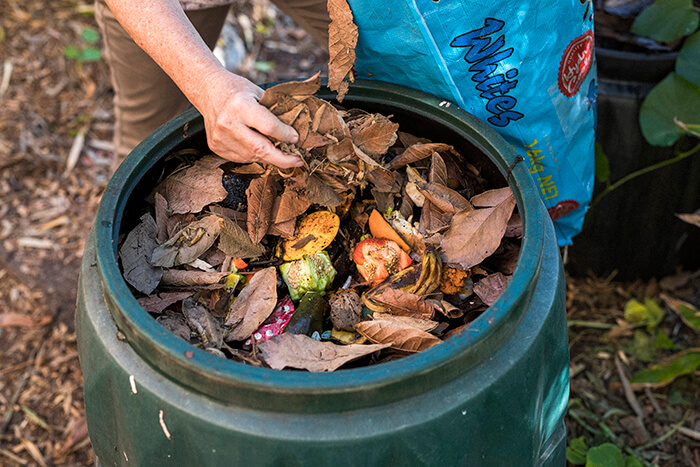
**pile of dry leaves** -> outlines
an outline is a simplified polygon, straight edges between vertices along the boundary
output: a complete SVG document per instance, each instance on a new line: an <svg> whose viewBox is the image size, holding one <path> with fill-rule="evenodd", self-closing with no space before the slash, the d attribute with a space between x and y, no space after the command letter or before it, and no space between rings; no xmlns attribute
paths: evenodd
<svg viewBox="0 0 700 467"><path fill-rule="evenodd" d="M260 102L300 134L298 144L276 143L283 151L301 156L304 167L284 170L256 163L234 164L212 155L196 156L189 149L170 156L183 162L150 193L140 223L123 238L119 252L125 279L133 287L142 305L176 335L217 355L279 369L287 367L328 372L363 356L365 365L430 348L460 329L496 300L514 270L520 245L521 226L510 187L485 190L486 181L452 146L403 133L389 117L356 109L342 110L314 96L321 84L317 75L307 81L283 83L268 89Z"/></svg>

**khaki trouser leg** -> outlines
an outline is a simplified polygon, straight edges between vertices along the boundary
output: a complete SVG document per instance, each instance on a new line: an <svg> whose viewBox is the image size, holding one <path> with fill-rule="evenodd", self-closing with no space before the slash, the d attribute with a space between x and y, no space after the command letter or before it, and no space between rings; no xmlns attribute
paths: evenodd
<svg viewBox="0 0 700 467"><path fill-rule="evenodd" d="M172 81L160 68L131 38L118 22L103 0L95 0L95 15L103 35L106 57L110 67L114 92L115 122L114 144L118 163L138 144L160 126L186 109L190 103ZM329 17L326 6L326 0L275 0L274 3L300 26L306 30L317 43L327 50ZM214 48L226 18L229 6L224 6L186 12L188 17L209 47Z"/></svg>
<svg viewBox="0 0 700 467"><path fill-rule="evenodd" d="M172 81L160 68L131 38L115 18L103 0L97 0L95 6L95 15L102 32L107 58L110 68L114 92L115 122L114 144L118 162L122 160L130 151L157 128L189 107L187 99ZM225 21L229 6L224 6L207 9L187 12L188 17L209 47L213 49Z"/></svg>
<svg viewBox="0 0 700 467"><path fill-rule="evenodd" d="M281 10L290 17L301 27L321 46L328 51L328 27L330 20L327 8L327 0L273 0L273 3Z"/></svg>

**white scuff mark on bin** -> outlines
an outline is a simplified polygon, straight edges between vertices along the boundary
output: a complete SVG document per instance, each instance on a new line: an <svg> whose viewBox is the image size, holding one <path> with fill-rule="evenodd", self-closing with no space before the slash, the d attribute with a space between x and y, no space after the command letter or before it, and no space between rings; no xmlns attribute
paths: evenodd
<svg viewBox="0 0 700 467"><path fill-rule="evenodd" d="M447 101L443 101L439 103L439 107L443 107L444 106L445 108L449 108L451 104L451 102Z"/></svg>
<svg viewBox="0 0 700 467"><path fill-rule="evenodd" d="M129 376L129 381L132 393L135 394L137 394L137 390L135 380L134 374Z"/></svg>
<svg viewBox="0 0 700 467"><path fill-rule="evenodd" d="M123 454L126 462L129 462L129 460L127 455L125 451L123 451Z"/></svg>
<svg viewBox="0 0 700 467"><path fill-rule="evenodd" d="M467 413L467 410L465 409L466 410L462 410L462 414L464 417Z"/></svg>
<svg viewBox="0 0 700 467"><path fill-rule="evenodd" d="M163 410L159 410L159 422L164 433L168 440L171 440L171 435L167 428L167 427L164 421L164 415Z"/></svg>

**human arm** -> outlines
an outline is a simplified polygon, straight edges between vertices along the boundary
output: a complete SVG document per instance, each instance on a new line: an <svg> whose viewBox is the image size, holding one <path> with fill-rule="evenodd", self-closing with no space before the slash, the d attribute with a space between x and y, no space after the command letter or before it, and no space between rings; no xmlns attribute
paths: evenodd
<svg viewBox="0 0 700 467"><path fill-rule="evenodd" d="M187 18L177 0L105 0L115 17L134 40L170 77L190 101L203 114L210 149L224 158L240 162L263 161L282 167L300 166L303 162L295 156L282 154L263 134L282 141L295 142L298 137L294 129L286 125L265 108L256 103L264 91L248 80L225 70L211 52Z"/></svg>

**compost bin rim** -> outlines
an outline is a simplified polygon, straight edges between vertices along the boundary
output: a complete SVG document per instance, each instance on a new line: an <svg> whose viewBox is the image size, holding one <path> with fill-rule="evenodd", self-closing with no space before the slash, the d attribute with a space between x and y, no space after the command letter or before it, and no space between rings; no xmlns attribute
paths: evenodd
<svg viewBox="0 0 700 467"><path fill-rule="evenodd" d="M515 163L508 178L523 219L523 240L518 264L509 284L494 304L485 311L463 332L432 348L398 360L367 367L342 370L330 373L310 373L299 371L282 371L255 367L217 357L195 347L167 331L145 312L127 287L117 263L117 242L123 211L129 198L140 179L137 174L144 174L159 160L190 135L203 131L203 121L196 109L190 109L164 125L143 141L125 160L109 182L97 211L95 230L97 265L105 296L112 304L110 311L116 323L138 354L158 370L170 377L191 374L195 381L179 382L216 398L222 397L211 384L226 384L230 391L235 388L282 394L306 393L319 394L340 394L386 386L414 377L438 384L480 361L484 355L468 363L464 357L476 353L501 329L498 343L510 334L522 317L537 280L543 253L546 213L525 163ZM512 147L488 125L454 105L425 93L404 87L376 81L358 80L352 86L343 105L369 103L392 106L431 119L463 136L486 155L505 177L516 156ZM324 89L316 95L328 99L334 95ZM450 372L450 363L460 364ZM205 381L198 381L196 375L204 376Z"/></svg>

